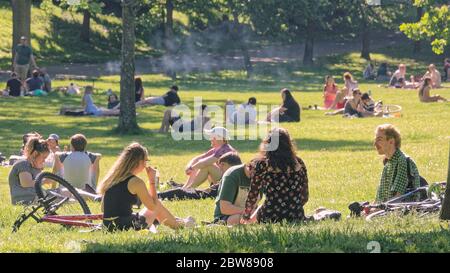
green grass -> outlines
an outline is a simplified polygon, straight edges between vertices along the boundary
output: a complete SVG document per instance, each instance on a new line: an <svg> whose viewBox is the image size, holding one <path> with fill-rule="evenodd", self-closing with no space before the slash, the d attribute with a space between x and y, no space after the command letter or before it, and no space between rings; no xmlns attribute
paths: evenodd
<svg viewBox="0 0 450 273"><path fill-rule="evenodd" d="M247 227L212 227L175 231L162 227L156 235L130 231L108 234L100 232L80 233L78 229L68 230L57 225L26 223L17 234L11 234L11 225L22 209L11 205L7 180L10 168L0 168L0 241L0 252L68 252L72 251L99 252L343 252L367 252L367 242L379 241L383 252L449 252L450 231L442 229L437 218L421 219L411 216L400 219L391 217L370 224L358 219L346 220L348 203L374 199L382 166L381 160L372 146L375 126L388 122L400 127L403 139L402 149L415 160L422 175L429 181L442 181L446 178L449 147L450 103L423 104L419 102L416 91L387 89L374 83L360 82L362 91L371 90L374 98L388 104L400 104L403 108L402 117L389 119L344 119L339 116L326 118L321 111L303 111L301 123L283 124L297 143L299 155L307 164L310 187L310 199L305 208L309 215L319 206L342 211L344 220L337 222L326 222L303 225L266 225ZM178 181L184 181L183 168L191 157L209 148L209 141L175 141L167 135L152 133L158 128L164 107L139 108L138 120L144 134L135 136L119 136L110 133L117 122L117 118L63 117L57 115L60 106L79 104L81 98L67 97L56 93L44 98L0 99L0 151L8 155L17 152L21 145L21 135L34 129L45 135L56 133L62 137L61 146L67 145L69 136L79 132L84 133L89 139L89 150L102 153L101 178L126 144L137 140L149 148L151 163L158 167L163 181L173 178ZM192 107L193 97L202 97L205 103L222 105L228 97L238 102L245 101L251 96L257 97L259 105L274 105L280 102L279 90L283 87L291 88L297 100L304 106L320 104L322 79L328 73L339 76L346 67L334 63L345 63L357 76L364 62L350 54L320 60L321 66L306 69L292 64L256 68L257 74L252 80L246 80L243 71L224 71L219 73L182 75L178 82L182 101ZM214 200L163 202L178 217L194 216L199 221L213 219ZM172 82L162 75L143 75L146 96L162 94ZM104 91L108 88L119 91L119 76L101 77L96 83L95 101L102 106L107 105ZM238 149L244 161L250 160L257 153L258 141L232 141L232 145ZM399 56L392 56L380 51L373 57L392 61L403 61L423 71L426 65L423 61ZM450 87L433 92L450 98ZM89 203L94 212L101 212L98 204ZM55 81L53 86L64 86L69 82ZM76 82L81 86L87 82Z"/></svg>
<svg viewBox="0 0 450 273"><path fill-rule="evenodd" d="M55 6L47 12L37 6L33 5L31 13L32 14L31 27L31 43L36 59L37 64L41 67L51 64L72 62L75 63L91 63L111 61L111 56L118 56L113 59L119 59L121 43L121 19L113 16L97 14L91 21L91 41L89 44L81 42L79 38L82 20L82 14L73 12L65 11ZM9 3L0 3L0 19L2 22L2 30L0 33L0 68L5 69L10 68L11 60L12 14L11 8ZM150 47L141 40L137 38L136 45L136 52L138 56L144 54L153 54Z"/></svg>

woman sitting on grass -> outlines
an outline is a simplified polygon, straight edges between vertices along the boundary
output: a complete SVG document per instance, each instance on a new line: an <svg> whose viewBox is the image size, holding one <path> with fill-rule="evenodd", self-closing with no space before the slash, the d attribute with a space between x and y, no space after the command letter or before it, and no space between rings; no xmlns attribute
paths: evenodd
<svg viewBox="0 0 450 273"><path fill-rule="evenodd" d="M421 102L426 102L424 103L431 102L435 102L442 101L446 102L448 100L443 97L439 95L430 96L430 91L432 88L432 79L430 78L425 78L423 82L421 87L419 89L419 98Z"/></svg>
<svg viewBox="0 0 450 273"><path fill-rule="evenodd" d="M334 76L328 75L325 80L325 84L323 90L324 104L324 108L329 109L330 109L333 104L334 100L335 102L337 91L338 93L338 88L333 77Z"/></svg>
<svg viewBox="0 0 450 273"><path fill-rule="evenodd" d="M155 184L156 170L150 166L147 166L148 157L148 153L146 148L137 143L133 143L124 149L118 159L103 180L99 184L97 190L103 197L102 210L104 214L103 222L109 231L120 230L127 230L131 228L136 230L145 229L151 226L155 220L173 229L183 228L182 227L195 225L195 220L191 217L184 219L174 217L161 203L158 199ZM133 205L137 203L138 199L141 201L145 208L135 215L132 210ZM137 176L145 169L149 182L149 191L147 188L144 181Z"/></svg>
<svg viewBox="0 0 450 273"><path fill-rule="evenodd" d="M424 79L426 78L431 78L432 88L441 88L441 75L439 71L436 68L434 64L430 64L427 71L423 77Z"/></svg>
<svg viewBox="0 0 450 273"><path fill-rule="evenodd" d="M345 118L346 117L355 116L359 116L358 107L360 103L361 96L361 92L360 90L356 88L357 89L353 89L352 93L353 95L350 99L346 101L344 108L340 109L337 110L333 112L328 112L324 114L326 115L336 115L343 114Z"/></svg>
<svg viewBox="0 0 450 273"><path fill-rule="evenodd" d="M345 86L342 90L344 94L345 97L351 97L352 93L353 90L357 88L358 88L358 82L355 80L350 72L345 72L343 76Z"/></svg>
<svg viewBox="0 0 450 273"><path fill-rule="evenodd" d="M286 88L281 90L282 99L283 101L281 106L276 108L269 113L267 117L267 121L272 122L300 122L300 107L292 95L290 91Z"/></svg>
<svg viewBox="0 0 450 273"><path fill-rule="evenodd" d="M260 145L260 155L251 162L250 177L250 188L245 205L245 210L241 220L241 224L257 223L274 223L284 221L292 222L303 221L305 217L303 206L307 203L309 195L308 190L308 180L306 167L303 161L297 156L293 143L287 130L280 128L274 128ZM253 214L252 212L256 205L261 191L266 197L264 202Z"/></svg>
<svg viewBox="0 0 450 273"><path fill-rule="evenodd" d="M39 137L34 136L27 139L26 145L24 147L24 153L25 159L20 160L15 163L10 171L8 180L10 189L11 199L13 205L20 204L29 204L34 202L37 197L36 192L34 187L35 179L38 175L44 169L45 161L50 152L47 142Z"/></svg>

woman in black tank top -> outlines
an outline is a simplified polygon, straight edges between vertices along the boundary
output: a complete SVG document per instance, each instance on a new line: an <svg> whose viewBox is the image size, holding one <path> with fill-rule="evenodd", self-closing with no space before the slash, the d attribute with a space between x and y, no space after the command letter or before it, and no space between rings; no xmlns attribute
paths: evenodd
<svg viewBox="0 0 450 273"><path fill-rule="evenodd" d="M138 143L134 143L125 148L104 179L99 183L98 192L103 195L102 209L104 213L104 218L103 222L109 231L118 230L126 230L132 228L137 230L146 228L152 224L156 220L174 229L180 228L186 226L193 226L195 222L194 218L189 217L185 219L174 217L161 203L158 199L155 184L155 179L156 169L145 165L148 160L148 151ZM150 185L150 191L148 191L144 181L137 177L145 168ZM132 208L137 201L139 197L145 208L138 213L134 214Z"/></svg>

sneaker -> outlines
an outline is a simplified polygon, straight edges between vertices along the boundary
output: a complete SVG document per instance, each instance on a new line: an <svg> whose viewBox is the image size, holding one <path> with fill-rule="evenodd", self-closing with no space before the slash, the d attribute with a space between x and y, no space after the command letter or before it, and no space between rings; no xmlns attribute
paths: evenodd
<svg viewBox="0 0 450 273"><path fill-rule="evenodd" d="M171 179L171 180L167 182L168 185L173 188L179 188L183 187L184 184L181 184L176 182Z"/></svg>

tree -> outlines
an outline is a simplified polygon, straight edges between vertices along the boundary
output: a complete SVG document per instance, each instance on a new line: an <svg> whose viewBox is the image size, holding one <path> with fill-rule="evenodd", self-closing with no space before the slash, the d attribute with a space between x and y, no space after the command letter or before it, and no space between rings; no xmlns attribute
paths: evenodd
<svg viewBox="0 0 450 273"><path fill-rule="evenodd" d="M59 0L56 4L62 7L62 8L66 8L70 11L83 13L83 17L82 24L80 30L80 41L87 43L90 43L90 39L91 29L90 25L92 15L95 14L101 13L104 3L96 1L88 0L80 0L76 1L64 0ZM55 3L54 1L50 0L44 0L41 4L41 8L45 10L50 14L51 12L51 8Z"/></svg>
<svg viewBox="0 0 450 273"><path fill-rule="evenodd" d="M13 24L12 48L14 48L19 42L21 36L26 36L31 43L30 31L31 25L31 0L12 0L11 2L12 6ZM15 50L12 50L12 59L14 59Z"/></svg>
<svg viewBox="0 0 450 273"><path fill-rule="evenodd" d="M330 30L330 23L334 17L335 5L334 1L324 0L248 0L248 12L254 27L259 34L267 35L284 40L287 38L289 42L293 42L297 41L302 37L305 43L303 60L303 64L308 65L313 64L314 47L314 43L317 36L322 32Z"/></svg>
<svg viewBox="0 0 450 273"><path fill-rule="evenodd" d="M440 219L445 220L450 220L450 149L449 151L448 170L447 179L447 183L446 187L445 196L442 206L440 217Z"/></svg>
<svg viewBox="0 0 450 273"><path fill-rule="evenodd" d="M449 7L446 5L448 1L438 0L415 0L414 5L419 8L423 9L422 16L418 22L410 23L404 23L400 25L400 30L409 38L415 41L430 40L433 52L439 55L444 53L445 48L449 45L450 39L449 31L450 21L450 16Z"/></svg>
<svg viewBox="0 0 450 273"><path fill-rule="evenodd" d="M175 43L173 35L173 17L174 5L173 0L166 0L165 6L166 12L165 11L166 17L165 15L166 18L164 26L164 43L166 50L166 51L169 56L169 58L173 58L173 56L175 53ZM176 80L176 71L169 67L166 72L168 76L169 76L173 79L171 80Z"/></svg>
<svg viewBox="0 0 450 273"><path fill-rule="evenodd" d="M140 130L136 120L135 93L134 77L135 71L135 26L136 8L139 4L137 0L122 0L122 40L121 63L120 96L120 113L117 131L121 133L130 134L136 133Z"/></svg>

